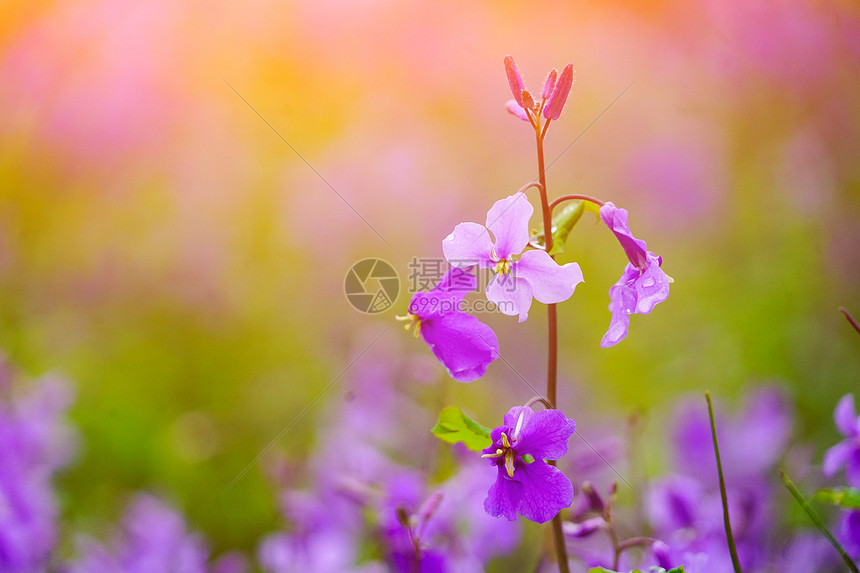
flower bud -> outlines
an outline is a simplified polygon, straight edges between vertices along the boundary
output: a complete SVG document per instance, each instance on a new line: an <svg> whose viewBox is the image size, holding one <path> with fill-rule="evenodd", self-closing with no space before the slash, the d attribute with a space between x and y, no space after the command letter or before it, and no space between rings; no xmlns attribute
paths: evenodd
<svg viewBox="0 0 860 573"><path fill-rule="evenodd" d="M509 55L505 57L504 64L507 77L514 98L521 107L524 107L523 102L522 93L525 89L524 82L512 57Z"/></svg>
<svg viewBox="0 0 860 573"><path fill-rule="evenodd" d="M574 78L574 71L571 64L567 64L559 77L554 89L545 106L543 112L544 117L551 120L555 120L559 118L568 97Z"/></svg>
<svg viewBox="0 0 860 573"><path fill-rule="evenodd" d="M584 538L589 536L603 528L606 522L602 517L593 517L578 523L570 522L562 522L562 528L563 532L566 537L577 538Z"/></svg>
<svg viewBox="0 0 860 573"><path fill-rule="evenodd" d="M547 100L551 96L554 89L555 89L557 78L557 70L553 69L548 76L541 94L542 100Z"/></svg>
<svg viewBox="0 0 860 573"><path fill-rule="evenodd" d="M605 504L603 499L599 493L594 489L593 484L589 481L585 481L582 486L582 490L588 500L590 509L598 513L603 513L605 509Z"/></svg>

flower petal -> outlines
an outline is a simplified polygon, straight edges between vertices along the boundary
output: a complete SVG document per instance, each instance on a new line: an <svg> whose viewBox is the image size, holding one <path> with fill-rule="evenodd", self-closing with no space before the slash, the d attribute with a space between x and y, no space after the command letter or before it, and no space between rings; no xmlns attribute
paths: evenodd
<svg viewBox="0 0 860 573"><path fill-rule="evenodd" d="M484 508L487 513L494 517L503 516L510 521L516 520L516 512L522 500L525 489L524 485L518 481L508 478L503 464L498 466L497 479L490 488L484 502Z"/></svg>
<svg viewBox="0 0 860 573"><path fill-rule="evenodd" d="M486 227L493 232L495 239L495 252L497 260L508 259L511 255L520 254L529 242L529 221L534 211L533 207L523 192L519 192L496 202L487 214Z"/></svg>
<svg viewBox="0 0 860 573"><path fill-rule="evenodd" d="M409 307L409 312L416 315L425 320L432 316L459 311L463 299L466 294L475 290L477 286L477 279L471 269L464 269L452 267L430 292L418 292L413 295Z"/></svg>
<svg viewBox="0 0 860 573"><path fill-rule="evenodd" d="M521 259L514 264L514 275L528 282L534 297L539 301L546 304L560 303L570 298L574 292L577 285L583 282L582 271L577 263L570 263L560 266L543 250L531 250L522 254Z"/></svg>
<svg viewBox="0 0 860 573"><path fill-rule="evenodd" d="M840 433L846 436L853 436L858 435L858 425L853 394L846 394L839 401L834 411L834 419L836 426Z"/></svg>
<svg viewBox="0 0 860 573"><path fill-rule="evenodd" d="M618 208L611 202L606 202L599 210L601 218L615 235L625 252L630 262L639 269L643 269L648 265L647 256L647 247L645 241L635 238L629 228L628 223L628 213L626 209Z"/></svg>
<svg viewBox="0 0 860 573"><path fill-rule="evenodd" d="M486 287L486 295L489 300L497 305L500 313L510 316L519 316L519 322L526 321L533 297L532 290L528 282L509 275L496 274Z"/></svg>
<svg viewBox="0 0 860 573"><path fill-rule="evenodd" d="M529 121L528 116L525 110L517 101L512 99L506 102L506 109L508 112L524 121Z"/></svg>
<svg viewBox="0 0 860 573"><path fill-rule="evenodd" d="M634 285L636 292L636 314L647 314L651 312L655 305L668 299L669 291L670 279L660 267L660 259L652 253L647 252L648 268L635 280Z"/></svg>
<svg viewBox="0 0 860 573"><path fill-rule="evenodd" d="M575 430L575 422L556 409L540 410L525 421L514 449L520 455L530 454L536 459L543 459L558 460L567 453L568 445L568 440Z"/></svg>
<svg viewBox="0 0 860 573"><path fill-rule="evenodd" d="M822 470L826 477L832 477L846 464L853 453L854 449L849 441L845 440L828 449L824 454L822 466Z"/></svg>
<svg viewBox="0 0 860 573"><path fill-rule="evenodd" d="M609 327L601 341L601 347L606 348L613 346L625 338L628 332L630 320L629 316L636 306L635 291L624 284L617 284L609 289L610 303L609 308L612 313ZM635 270L635 268L628 264L626 268Z"/></svg>
<svg viewBox="0 0 860 573"><path fill-rule="evenodd" d="M468 222L459 224L455 227L454 231L445 238L442 243L443 252L446 259L452 266L463 268L476 265L486 268L493 266L490 256L493 249L493 243L486 228L476 223Z"/></svg>
<svg viewBox="0 0 860 573"><path fill-rule="evenodd" d="M447 369L452 378L461 382L471 382L483 376L489 364L499 357L499 347L497 338L491 328L474 317L462 312L453 312L435 316L422 322L421 333L433 353Z"/></svg>
<svg viewBox="0 0 860 573"><path fill-rule="evenodd" d="M559 470L541 460L536 460L532 463L519 465L514 475L514 480L519 480L523 487L520 504L518 510L522 516L538 523L544 523L550 520L561 510L570 506L573 498L573 487L568 478Z"/></svg>
<svg viewBox="0 0 860 573"><path fill-rule="evenodd" d="M531 407L515 406L509 410L507 414L504 417L504 425L515 430L519 422L520 416L522 413L523 421L521 428L525 426L526 422L534 415L534 411ZM513 437L513 433L512 431L511 437Z"/></svg>

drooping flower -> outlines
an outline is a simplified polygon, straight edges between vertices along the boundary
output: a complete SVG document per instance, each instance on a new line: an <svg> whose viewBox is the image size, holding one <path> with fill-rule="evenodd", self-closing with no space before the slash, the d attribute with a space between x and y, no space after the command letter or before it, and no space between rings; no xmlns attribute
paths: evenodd
<svg viewBox="0 0 860 573"><path fill-rule="evenodd" d="M834 411L834 420L838 430L846 438L826 451L824 456L822 470L827 477L833 477L840 469L845 468L846 481L853 487L860 487L860 416L856 412L853 394L847 394L841 398Z"/></svg>
<svg viewBox="0 0 860 573"><path fill-rule="evenodd" d="M433 353L447 369L452 378L461 382L471 382L483 376L489 364L499 357L498 339L491 328L474 317L460 310L465 294L476 289L478 280L468 269L452 268L430 292L419 292L414 295L409 306L409 314L404 318L411 321L406 327L414 327L414 333L423 337Z"/></svg>
<svg viewBox="0 0 860 573"><path fill-rule="evenodd" d="M505 416L503 425L495 428L491 433L492 445L484 450L485 455L497 469L497 479L490 488L484 503L485 510L492 516L503 516L510 521L516 519L517 513L530 520L541 523L551 520L561 510L570 506L573 498L573 488L568 478L557 468L546 463L544 459L557 460L567 452L567 442L575 429L575 423L558 410L543 410L536 413L529 407L513 407Z"/></svg>
<svg viewBox="0 0 860 573"><path fill-rule="evenodd" d="M674 281L661 269L662 258L647 250L645 241L635 238L630 231L627 221L628 212L624 209L616 207L612 202L606 202L600 209L601 220L612 230L625 252L629 260L618 282L609 290L610 300L609 310L612 314L609 328L601 341L601 347L608 348L626 338L631 314L649 314L657 304L666 300L669 293L669 284Z"/></svg>
<svg viewBox="0 0 860 573"><path fill-rule="evenodd" d="M544 250L530 250L523 252L529 241L529 220L534 210L522 191L497 201L487 214L486 227L472 222L458 224L452 233L442 241L443 251L448 262L454 267L468 267L473 265L494 270L495 274L486 289L487 298L498 305L499 312L511 316L519 315L519 322L526 320L533 298L545 304L561 303L571 297L578 283L583 282L582 272L577 262L559 266Z"/></svg>
<svg viewBox="0 0 860 573"><path fill-rule="evenodd" d="M541 98L538 103L526 88L521 75L512 57L509 55L505 57L505 70L514 99L507 102L506 107L509 112L525 121L529 121L529 113L535 118L541 114L548 120L555 120L559 118L567 99L574 80L574 71L571 64L567 64L559 76L556 68L550 72L541 93Z"/></svg>

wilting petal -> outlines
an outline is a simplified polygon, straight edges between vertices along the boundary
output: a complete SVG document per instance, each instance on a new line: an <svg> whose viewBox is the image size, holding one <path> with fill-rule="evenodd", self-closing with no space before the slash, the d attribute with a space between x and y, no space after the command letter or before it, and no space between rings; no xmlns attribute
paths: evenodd
<svg viewBox="0 0 860 573"><path fill-rule="evenodd" d="M520 504L518 510L522 516L538 523L544 523L550 520L561 510L570 506L573 498L573 487L568 478L559 470L541 460L536 460L532 463L518 466L513 477L522 483L523 487Z"/></svg>
<svg viewBox="0 0 860 573"><path fill-rule="evenodd" d="M515 100L508 100L506 103L506 109L508 112L524 121L529 121L528 115L523 107Z"/></svg>
<svg viewBox="0 0 860 573"><path fill-rule="evenodd" d="M533 297L532 290L528 282L509 275L496 274L486 287L486 295L489 300L497 305L500 312L509 316L519 316L518 322L524 322L527 318Z"/></svg>
<svg viewBox="0 0 860 573"><path fill-rule="evenodd" d="M636 291L636 303L635 312L638 314L647 314L651 312L655 305L668 299L669 291L670 279L660 267L660 259L648 251L647 258L649 267L634 281L633 285Z"/></svg>
<svg viewBox="0 0 860 573"><path fill-rule="evenodd" d="M520 260L515 263L515 275L519 278L524 279L530 285L534 298L543 303L550 304L563 302L571 297L577 285L583 281L581 269L577 263L570 263L560 266L544 250L531 250L522 254Z"/></svg>
<svg viewBox="0 0 860 573"><path fill-rule="evenodd" d="M574 71L571 63L565 66L559 77L552 94L549 98L544 107L543 113L544 117L551 120L555 120L559 118L568 97L574 78Z"/></svg>
<svg viewBox="0 0 860 573"><path fill-rule="evenodd" d="M844 467L854 453L854 449L848 441L843 441L826 450L823 458L822 471L826 477L832 477L843 467Z"/></svg>
<svg viewBox="0 0 860 573"><path fill-rule="evenodd" d="M523 106L522 93L525 88L524 82L512 56L507 55L504 60L504 64L507 78L514 98L521 107Z"/></svg>
<svg viewBox="0 0 860 573"><path fill-rule="evenodd" d="M539 411L525 420L516 445L516 451L522 455L529 454L536 459L543 459L558 460L566 454L568 440L575 430L575 424L574 420L567 418L560 410L553 409Z"/></svg>
<svg viewBox="0 0 860 573"><path fill-rule="evenodd" d="M493 243L486 228L476 223L467 222L459 224L455 227L454 231L445 238L442 243L443 252L446 259L453 267L467 267L477 265L485 268L493 266L490 256L493 249Z"/></svg>
<svg viewBox="0 0 860 573"><path fill-rule="evenodd" d="M496 202L487 214L486 227L493 232L495 239L495 252L497 259L507 259L512 255L521 253L528 243L530 234L529 229L529 221L533 213L534 209L523 192L519 192Z"/></svg>
<svg viewBox="0 0 860 573"><path fill-rule="evenodd" d="M499 464L497 478L490 488L484 502L484 508L487 513L494 517L503 516L510 521L516 520L516 514L522 500L525 489L524 485L518 481L511 479L507 476L504 464ZM535 461L535 463L544 463Z"/></svg>
<svg viewBox="0 0 860 573"><path fill-rule="evenodd" d="M846 394L839 401L834 411L834 420L839 432L846 436L855 436L860 435L860 428L857 427L860 423L855 412L854 394Z"/></svg>
<svg viewBox="0 0 860 573"><path fill-rule="evenodd" d="M630 262L639 269L643 269L648 265L647 256L647 247L645 241L635 238L629 228L628 223L628 213L626 209L618 208L611 202L606 202L599 210L601 218L615 235L625 252Z"/></svg>
<svg viewBox="0 0 860 573"><path fill-rule="evenodd" d="M471 382L483 376L489 364L499 356L499 347L497 338L492 329L473 316L460 312L453 312L432 317L421 324L421 334L434 354L447 369L452 378L461 382Z"/></svg>

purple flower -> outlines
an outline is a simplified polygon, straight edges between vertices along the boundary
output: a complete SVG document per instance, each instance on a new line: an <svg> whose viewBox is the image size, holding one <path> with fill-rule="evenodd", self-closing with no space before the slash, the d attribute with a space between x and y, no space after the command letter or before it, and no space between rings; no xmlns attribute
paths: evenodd
<svg viewBox="0 0 860 573"><path fill-rule="evenodd" d="M628 212L622 208L617 208L612 202L607 202L599 208L601 218L616 236L630 261L625 268L619 281L609 290L610 300L609 310L612 312L611 325L601 341L601 347L607 348L616 344L625 338L628 331L630 314L649 314L655 305L666 300L669 293L669 284L674 281L661 270L662 259L647 250L646 243L632 235L627 222Z"/></svg>
<svg viewBox="0 0 860 573"><path fill-rule="evenodd" d="M845 550L850 557L855 560L860 559L860 510L854 510L845 513L842 520L840 528L840 540Z"/></svg>
<svg viewBox="0 0 860 573"><path fill-rule="evenodd" d="M430 292L420 292L415 294L410 302L408 319L412 321L406 327L415 326L414 334L421 335L433 353L447 369L452 378L461 382L471 382L483 376L489 364L499 357L498 339L491 328L474 317L460 310L465 294L476 289L477 281L468 269L452 268Z"/></svg>
<svg viewBox="0 0 860 573"><path fill-rule="evenodd" d="M504 416L504 425L495 428L491 433L492 445L483 451L497 469L497 479L490 488L484 503L484 509L494 517L503 516L509 520L515 520L517 513L528 519L540 523L548 521L565 508L570 506L573 498L573 488L567 477L557 468L546 463L544 459L558 460L567 452L567 442L575 429L575 423L558 410L543 410L536 413L529 407L514 407ZM527 462L524 456L530 456L533 461Z"/></svg>
<svg viewBox="0 0 860 573"><path fill-rule="evenodd" d="M46 378L26 394L14 400L0 400L0 571L22 572L45 570L55 546L58 532L56 520L58 511L51 483L53 476L69 459L74 449L74 433L63 422L65 411L72 399L70 388L61 380ZM0 397L4 397L10 388L0 388ZM4 374L8 386L8 375Z"/></svg>
<svg viewBox="0 0 860 573"><path fill-rule="evenodd" d="M487 214L486 227L476 223L462 223L456 226L453 232L443 240L443 251L448 262L454 267L468 267L473 265L494 270L495 275L487 286L486 293L488 299L497 304L501 313L511 316L519 315L519 322L526 320L533 298L546 304L563 302L572 296L577 284L584 282L578 263L570 263L560 266L544 250L530 250L522 252L529 243L529 220L534 210L523 193L519 192L495 203ZM495 238L491 239L490 230Z"/></svg>
<svg viewBox="0 0 860 573"><path fill-rule="evenodd" d="M834 411L834 420L838 430L846 438L826 451L823 461L823 472L828 477L834 476L840 469L844 468L848 484L854 487L860 487L860 416L856 414L853 394L846 394L839 402Z"/></svg>
<svg viewBox="0 0 860 573"><path fill-rule="evenodd" d="M175 571L191 573L207 571L208 551L201 537L188 531L183 517L156 497L144 494L138 496L125 512L120 537L115 539L111 551L92 540L82 539L79 543L81 557L67 569L67 573L98 571L122 571L126 573L145 573Z"/></svg>

